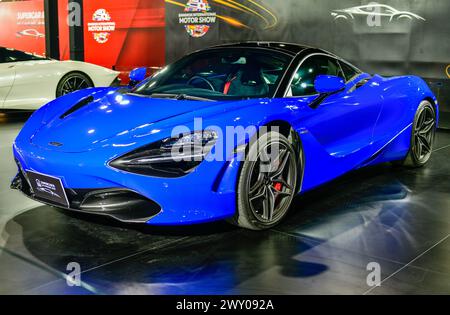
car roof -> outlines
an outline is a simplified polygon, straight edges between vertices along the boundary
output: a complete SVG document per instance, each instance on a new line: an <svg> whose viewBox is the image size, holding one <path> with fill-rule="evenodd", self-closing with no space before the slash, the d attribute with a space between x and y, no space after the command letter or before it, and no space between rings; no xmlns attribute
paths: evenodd
<svg viewBox="0 0 450 315"><path fill-rule="evenodd" d="M302 51L313 47L298 44L290 43L279 42L265 41L246 41L248 42L243 42L231 43L223 44L211 47L212 48L228 48L232 47L241 48L264 48L276 51L287 53L291 55L296 55Z"/></svg>

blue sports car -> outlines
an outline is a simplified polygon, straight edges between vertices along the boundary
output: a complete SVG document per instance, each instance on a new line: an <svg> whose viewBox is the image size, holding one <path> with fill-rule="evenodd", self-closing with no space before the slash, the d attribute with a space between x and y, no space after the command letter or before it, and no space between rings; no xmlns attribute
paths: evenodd
<svg viewBox="0 0 450 315"><path fill-rule="evenodd" d="M416 167L424 165L430 159L438 116L438 102L423 80L414 76L384 77L363 72L348 62L324 50L292 44L267 42L251 42L222 45L195 52L166 67L150 78L144 79L145 69L136 69L129 75L134 85L129 87L90 88L62 96L36 111L22 129L13 146L14 157L18 166L18 173L12 182L11 187L40 202L76 211L109 216L121 221L159 225L191 224L224 219L245 228L256 230L269 228L280 222L286 214L295 195L308 191L345 173L365 166L388 162Z"/></svg>

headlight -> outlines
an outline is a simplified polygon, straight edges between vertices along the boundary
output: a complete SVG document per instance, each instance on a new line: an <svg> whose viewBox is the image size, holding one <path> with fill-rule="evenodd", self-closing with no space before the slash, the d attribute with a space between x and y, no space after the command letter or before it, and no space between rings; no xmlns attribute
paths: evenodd
<svg viewBox="0 0 450 315"><path fill-rule="evenodd" d="M204 130L182 135L178 137L164 139L131 152L114 160L109 163L111 167L133 173L152 176L163 177L180 177L191 172L201 163L211 150L217 140L218 136L216 132L211 130Z"/></svg>

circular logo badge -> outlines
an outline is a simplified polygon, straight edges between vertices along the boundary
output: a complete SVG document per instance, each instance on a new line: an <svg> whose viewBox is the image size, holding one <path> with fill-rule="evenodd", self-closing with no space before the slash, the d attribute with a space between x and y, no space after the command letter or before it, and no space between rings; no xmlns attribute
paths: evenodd
<svg viewBox="0 0 450 315"><path fill-rule="evenodd" d="M192 37L196 38L204 36L209 30L211 25L216 22L216 13L211 11L211 7L207 0L189 0L186 4L184 9L184 13L179 13L179 23L184 25L186 32Z"/></svg>
<svg viewBox="0 0 450 315"><path fill-rule="evenodd" d="M88 23L88 31L93 33L93 37L98 43L103 44L107 42L109 38L111 33L115 30L115 22L112 21L109 13L104 9L98 9L93 13L92 18L92 22Z"/></svg>

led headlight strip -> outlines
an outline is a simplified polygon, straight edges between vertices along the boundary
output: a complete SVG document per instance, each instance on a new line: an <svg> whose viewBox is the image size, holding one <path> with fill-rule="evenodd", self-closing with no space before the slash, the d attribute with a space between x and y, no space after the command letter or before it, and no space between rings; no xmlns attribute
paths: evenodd
<svg viewBox="0 0 450 315"><path fill-rule="evenodd" d="M198 131L176 137L166 138L128 153L110 162L109 165L117 169L133 173L144 175L162 177L180 177L190 173L200 164L209 153L215 144L218 137L217 132L210 130Z"/></svg>

